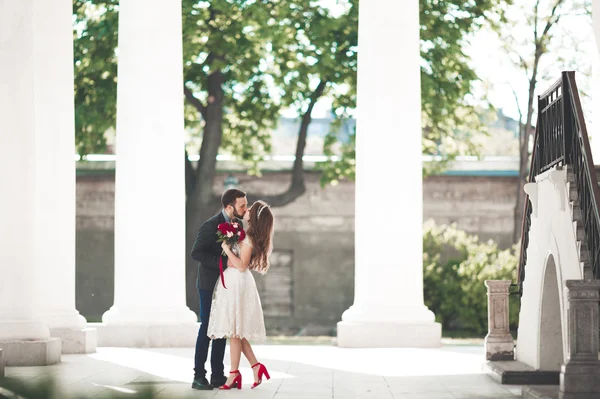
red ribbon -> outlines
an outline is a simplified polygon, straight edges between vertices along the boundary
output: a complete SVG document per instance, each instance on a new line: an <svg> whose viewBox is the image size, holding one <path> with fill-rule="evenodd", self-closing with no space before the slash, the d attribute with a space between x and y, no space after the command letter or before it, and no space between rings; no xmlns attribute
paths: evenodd
<svg viewBox="0 0 600 399"><path fill-rule="evenodd" d="M223 270L222 260L222 256L220 256L219 261L219 263L220 275L223 287L226 289L224 277Z"/></svg>

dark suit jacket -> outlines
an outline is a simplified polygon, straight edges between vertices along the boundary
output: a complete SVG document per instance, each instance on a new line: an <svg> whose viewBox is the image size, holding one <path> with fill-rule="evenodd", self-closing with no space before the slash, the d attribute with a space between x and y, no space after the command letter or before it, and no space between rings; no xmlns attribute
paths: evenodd
<svg viewBox="0 0 600 399"><path fill-rule="evenodd" d="M216 234L218 225L225 222L225 216L220 212L204 222L198 231L196 236L191 255L194 260L198 261L197 288L213 292L216 283L219 278L219 260L222 250L221 243L217 242L218 238ZM227 258L223 256L223 269L227 269ZM235 221L241 222L235 218Z"/></svg>

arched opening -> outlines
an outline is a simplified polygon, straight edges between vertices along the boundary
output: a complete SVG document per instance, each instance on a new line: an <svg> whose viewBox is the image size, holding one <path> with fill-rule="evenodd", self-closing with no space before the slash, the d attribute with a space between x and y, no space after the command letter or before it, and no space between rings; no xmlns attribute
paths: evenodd
<svg viewBox="0 0 600 399"><path fill-rule="evenodd" d="M541 306L540 329L540 348L539 352L540 360L540 370L549 371L559 371L563 361L563 346L560 305L560 297L558 285L556 264L553 256L551 254L547 261L543 282L543 286Z"/></svg>

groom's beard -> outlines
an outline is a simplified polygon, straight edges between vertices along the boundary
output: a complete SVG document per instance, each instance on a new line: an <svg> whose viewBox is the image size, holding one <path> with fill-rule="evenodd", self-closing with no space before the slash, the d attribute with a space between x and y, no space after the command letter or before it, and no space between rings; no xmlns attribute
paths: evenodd
<svg viewBox="0 0 600 399"><path fill-rule="evenodd" d="M234 208L233 215L234 217L241 220L243 219L243 216L239 215L235 209Z"/></svg>

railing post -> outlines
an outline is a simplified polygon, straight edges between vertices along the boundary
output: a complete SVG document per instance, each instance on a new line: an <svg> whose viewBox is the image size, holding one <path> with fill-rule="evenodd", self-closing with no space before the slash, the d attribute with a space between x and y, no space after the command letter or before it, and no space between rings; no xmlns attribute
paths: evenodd
<svg viewBox="0 0 600 399"><path fill-rule="evenodd" d="M485 339L486 360L494 361L503 360L514 360L514 342L509 329L509 288L511 284L511 280L484 280L488 291L488 333Z"/></svg>
<svg viewBox="0 0 600 399"><path fill-rule="evenodd" d="M561 366L560 381L560 389L561 397L567 398L571 396L576 397L595 398L600 392L600 363L598 359L599 345L599 307L600 280L567 280L565 284L567 293L567 350L566 362Z"/></svg>

